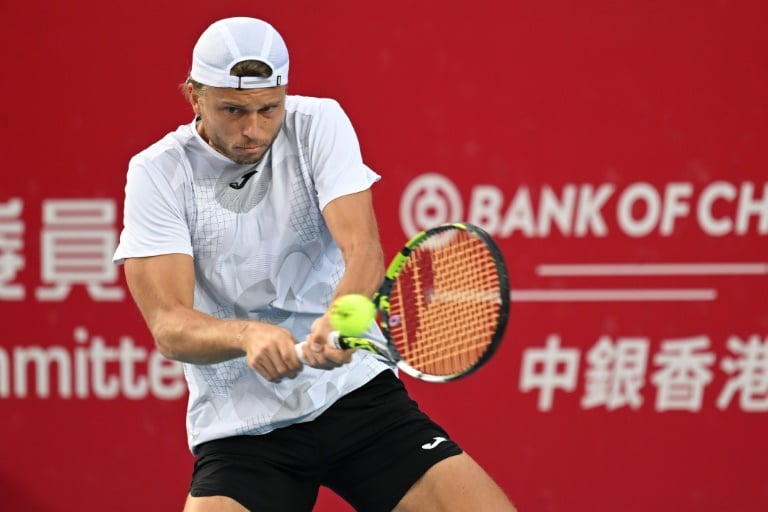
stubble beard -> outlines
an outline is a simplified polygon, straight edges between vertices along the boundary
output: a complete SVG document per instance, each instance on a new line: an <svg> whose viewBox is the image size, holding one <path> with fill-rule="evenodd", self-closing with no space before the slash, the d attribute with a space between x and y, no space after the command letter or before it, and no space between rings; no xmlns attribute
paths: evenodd
<svg viewBox="0 0 768 512"><path fill-rule="evenodd" d="M259 146L264 146L264 151L257 155L247 156L243 156L238 154L236 149L237 145L228 146L216 137L213 137L208 139L208 144L221 154L238 164L244 165L255 164L259 162L269 150L274 142L274 138L270 140L260 141L252 141Z"/></svg>

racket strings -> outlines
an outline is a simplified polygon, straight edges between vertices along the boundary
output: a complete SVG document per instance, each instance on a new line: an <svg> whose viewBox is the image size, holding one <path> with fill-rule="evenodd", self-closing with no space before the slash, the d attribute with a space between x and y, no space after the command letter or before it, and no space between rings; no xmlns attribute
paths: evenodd
<svg viewBox="0 0 768 512"><path fill-rule="evenodd" d="M390 319L398 317L401 323L390 322L391 335L403 360L417 370L434 375L454 375L472 367L483 357L492 342L500 313L500 285L494 259L482 240L464 231L450 233L450 238L424 242L412 252L404 266L391 295Z"/></svg>

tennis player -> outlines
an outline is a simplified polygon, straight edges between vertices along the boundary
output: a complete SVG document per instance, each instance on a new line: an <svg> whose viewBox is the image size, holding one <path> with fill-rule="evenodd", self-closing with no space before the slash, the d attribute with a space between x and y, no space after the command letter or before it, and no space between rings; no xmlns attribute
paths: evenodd
<svg viewBox="0 0 768 512"><path fill-rule="evenodd" d="M183 87L195 117L131 159L128 167L123 228L114 261L123 264L128 286L162 355L183 363L190 392L187 413L188 442L195 459L185 511L312 511L320 485L329 487L359 511L513 511L505 494L465 452L410 399L391 364L368 352L336 350L324 342L330 329L326 310L335 296L350 293L373 294L382 280L384 264L370 188L380 177L363 163L356 134L340 105L333 100L286 95L290 57L281 35L265 21L244 17L219 20L206 29L194 46L190 76ZM294 349L295 343L308 340L303 366ZM374 325L367 335L381 336Z"/></svg>

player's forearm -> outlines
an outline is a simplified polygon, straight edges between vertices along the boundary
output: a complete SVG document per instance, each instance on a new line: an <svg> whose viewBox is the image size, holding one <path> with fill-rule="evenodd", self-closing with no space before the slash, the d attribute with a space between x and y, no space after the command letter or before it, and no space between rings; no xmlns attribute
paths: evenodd
<svg viewBox="0 0 768 512"><path fill-rule="evenodd" d="M380 286L384 276L384 261L381 246L377 239L350 247L344 253L346 269L335 291L335 296L355 293L372 296Z"/></svg>
<svg viewBox="0 0 768 512"><path fill-rule="evenodd" d="M159 351L167 358L182 362L197 364L211 364L236 358L245 355L241 342L242 334L246 327L253 328L247 320L222 320L183 306L178 306L157 314L149 326Z"/></svg>

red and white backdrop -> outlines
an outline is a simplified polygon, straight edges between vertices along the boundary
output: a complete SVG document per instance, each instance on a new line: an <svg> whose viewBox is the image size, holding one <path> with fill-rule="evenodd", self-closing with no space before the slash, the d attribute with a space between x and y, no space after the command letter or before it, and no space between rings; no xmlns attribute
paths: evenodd
<svg viewBox="0 0 768 512"><path fill-rule="evenodd" d="M481 225L497 238L512 272L512 320L498 356L472 378L446 385L427 385L403 377L414 396L484 466L524 511L592 510L758 511L768 508L765 431L768 426L768 148L768 9L763 1L613 2L608 1L340 2L126 2L83 2L4 3L0 9L0 44L3 49L0 166L0 509L12 511L180 510L193 460L185 447L184 416L186 389L178 367L160 358L129 295L121 271L108 263L121 227L123 175L130 156L191 117L177 87L188 71L193 40L212 19L234 15L264 16L282 31L292 51L291 93L338 98L356 125L367 162L384 176L375 189L383 241L389 255L416 229L458 218ZM322 493L317 511L349 510L332 495Z"/></svg>

